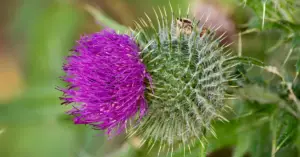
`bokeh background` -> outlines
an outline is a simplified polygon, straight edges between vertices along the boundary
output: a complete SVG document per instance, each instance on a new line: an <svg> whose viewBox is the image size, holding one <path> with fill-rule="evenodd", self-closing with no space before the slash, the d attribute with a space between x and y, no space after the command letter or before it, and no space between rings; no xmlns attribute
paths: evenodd
<svg viewBox="0 0 300 157"><path fill-rule="evenodd" d="M270 49L279 40L280 32L274 31L248 34L244 36L238 36L238 32L244 29L243 25L252 17L248 10L240 6L239 2L232 0L214 0L210 1L186 0L58 0L0 0L0 7L0 157L130 157L157 156L148 152L147 148L137 148L138 139L125 140L124 135L109 140L100 130L93 130L87 126L75 126L70 117L64 114L68 107L60 105L59 97L61 93L55 88L64 84L58 77L63 75L61 68L65 57L80 35L102 30L102 26L86 9L87 4L95 7L111 18L126 26L134 27L133 21L143 16L145 12L154 18L153 9L159 6L168 6L170 2L174 6L179 6L184 12L190 3L191 12L199 18L204 14L209 12L211 17L208 22L213 25L222 25L220 33L227 31L226 42L233 42L232 47L235 54L243 51L243 55L255 57L275 65L281 64L288 51L284 49L279 53L267 54L266 50ZM240 140L247 140L247 136L239 139L234 129L237 122L221 125L217 128L222 140L211 142L214 151L209 156L231 156L231 148ZM196 155L192 153L191 157ZM183 156L181 153L178 157Z"/></svg>

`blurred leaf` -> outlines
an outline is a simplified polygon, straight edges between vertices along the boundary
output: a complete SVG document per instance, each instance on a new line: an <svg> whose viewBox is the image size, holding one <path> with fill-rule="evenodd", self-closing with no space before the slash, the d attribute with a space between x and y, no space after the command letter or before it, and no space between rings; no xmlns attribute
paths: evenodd
<svg viewBox="0 0 300 157"><path fill-rule="evenodd" d="M29 105L23 105L29 103L36 103L34 102L24 102L24 101L17 104L11 104L5 110L2 106L0 110L1 127L2 125L6 130L1 139L0 146L1 152L1 156L10 157L35 157L39 156L48 157L64 157L72 155L73 157L81 146L81 132L85 130L83 125L82 127L73 125L71 121L62 125L57 118L60 113L63 113L63 109L61 106L53 104L50 102L46 102L53 105L42 105L45 107L37 108L27 108L24 106L31 106Z"/></svg>
<svg viewBox="0 0 300 157"><path fill-rule="evenodd" d="M296 72L299 73L300 73L300 58L299 58L296 64Z"/></svg>
<svg viewBox="0 0 300 157"><path fill-rule="evenodd" d="M299 157L299 151L298 151L296 146L292 145L293 146L288 146L281 149L276 153L276 157Z"/></svg>
<svg viewBox="0 0 300 157"><path fill-rule="evenodd" d="M240 62L246 64L252 65L260 67L264 67L266 65L263 62L255 58L249 57L239 56L235 56L237 57L233 57L226 60L225 63L230 62L236 62L234 63Z"/></svg>
<svg viewBox="0 0 300 157"><path fill-rule="evenodd" d="M136 156L136 152L135 150L130 144L126 143L121 147L121 148L106 156L109 157L134 157Z"/></svg>
<svg viewBox="0 0 300 157"><path fill-rule="evenodd" d="M16 11L13 23L12 24L12 33L15 39L18 40L24 40L23 35L25 35L25 38L29 36L30 36L30 31L27 30L29 30L33 27L36 21L45 11L45 9L43 9L53 2L53 0L44 1L38 0L17 0L17 4L19 4L19 8ZM19 37L21 36L22 38Z"/></svg>
<svg viewBox="0 0 300 157"><path fill-rule="evenodd" d="M273 21L275 26L278 26L278 28L283 28L284 30L284 28L292 32L299 32L300 30L300 25L286 20L280 20L278 21Z"/></svg>
<svg viewBox="0 0 300 157"><path fill-rule="evenodd" d="M273 128L276 133L276 150L278 150L292 144L296 139L297 135L298 121L296 118L284 111L279 111L274 120L275 120L275 124L274 128Z"/></svg>
<svg viewBox="0 0 300 157"><path fill-rule="evenodd" d="M64 107L60 105L60 101L58 98L59 95L57 91L51 87L45 87L43 88L28 88L26 92L20 97L15 99L8 104L0 104L0 123L6 124L25 125L29 125L33 124L42 123L44 119L42 118L44 114L54 114L53 117L61 114L69 107Z"/></svg>
<svg viewBox="0 0 300 157"><path fill-rule="evenodd" d="M50 157L57 157L76 156L82 141L81 133L85 131L81 127L73 125L71 120L67 123L61 123L59 117L63 114L65 109L59 105L58 93L55 89L60 75L62 75L61 69L63 58L71 47L71 45L78 29L81 25L83 14L78 10L74 8L70 2L63 1L59 2L55 1L48 1L46 2L34 0L28 1L20 1L21 7L18 11L18 15L15 26L17 36L23 33L26 33L24 42L26 46L25 55L25 64L26 72L25 74L29 88L27 88L25 93L17 99L13 100L11 104L1 104L0 109L0 122L2 127L6 130L3 137L0 142L1 156L10 157L33 157L37 156Z"/></svg>
<svg viewBox="0 0 300 157"><path fill-rule="evenodd" d="M94 130L86 126L83 126L87 129L86 130L83 135L82 146L81 144L80 150L76 151L78 152L78 157L90 157L103 156L105 151L105 143L107 139L106 139L104 134L101 130L101 132L98 130Z"/></svg>
<svg viewBox="0 0 300 157"><path fill-rule="evenodd" d="M256 17L263 18L267 17L268 18L276 20L283 20L287 21L294 22L296 18L295 14L294 14L297 10L295 6L297 2L297 0L251 0L239 0L243 2L244 2L245 5L249 6L256 15ZM265 8L264 10L264 6L265 4ZM262 15L265 14L265 16Z"/></svg>
<svg viewBox="0 0 300 157"><path fill-rule="evenodd" d="M247 152L251 145L251 139L253 138L252 135L253 137L253 132L251 131L247 131L249 132L241 133L239 134L238 137L237 143L235 148L234 151L233 157L243 157Z"/></svg>
<svg viewBox="0 0 300 157"><path fill-rule="evenodd" d="M300 71L300 58L299 58L296 63L296 74L294 78L293 83L295 83L299 75ZM297 94L299 97L300 93L300 92L296 92L296 96ZM297 86L296 85L296 87L297 87ZM296 90L297 90L297 89L296 88Z"/></svg>
<svg viewBox="0 0 300 157"><path fill-rule="evenodd" d="M254 157L262 157L271 156L271 141L270 130L269 125L265 124L266 125L262 125L254 130L254 133L251 140L251 145L249 151L250 155Z"/></svg>
<svg viewBox="0 0 300 157"><path fill-rule="evenodd" d="M252 152L261 151L259 150L253 150L259 148L253 148L253 145L260 142L258 137L256 136L262 136L258 134L265 133L257 130L264 130L261 128L264 128L269 122L269 117L270 113L272 113L274 109L273 110L274 105L263 104L259 104L260 101L247 101L242 99L242 100L237 102L236 106L238 110L238 114L236 118L231 120L232 121L234 120L238 122L238 127L236 131L237 137L237 143L236 143L233 156L236 157L242 157L246 155L244 154L250 154L248 153L254 151ZM271 99L262 102L274 102L275 99L271 98ZM251 88L247 88L254 93L255 90ZM258 92L261 93L263 92Z"/></svg>
<svg viewBox="0 0 300 157"><path fill-rule="evenodd" d="M211 152L224 147L231 146L235 145L237 141L237 134L236 134L238 127L240 124L240 123L236 121L232 121L229 123L223 123L219 122L214 124L214 127L216 132L217 138L211 135L208 138L209 143L208 148L208 152Z"/></svg>
<svg viewBox="0 0 300 157"><path fill-rule="evenodd" d="M299 46L300 48L300 34L296 34L294 38L293 39L293 47L298 47ZM300 31L299 30L299 32L300 32Z"/></svg>
<svg viewBox="0 0 300 157"><path fill-rule="evenodd" d="M268 123L268 119L267 114L263 113L266 111L261 111L257 110L259 111L254 111L250 114L248 114L245 116L240 116L235 119L231 119L229 123L227 123L217 122L213 125L217 135L217 139L211 135L208 138L209 145L208 146L208 152L212 152L226 147L231 147L235 146L234 155L236 157L244 155L244 153L248 152L252 148L253 142L254 137L252 136L257 136L257 134L256 130L264 126ZM247 105L245 104L239 103L239 105Z"/></svg>
<svg viewBox="0 0 300 157"><path fill-rule="evenodd" d="M35 99L25 95L25 99L21 98L13 102L13 104L4 105L0 105L0 121L1 127L5 128L6 132L5 136L0 143L0 149L5 150L2 155L9 157L25 157L30 156L57 157L74 156L91 155L91 157L98 155L102 156L104 153L104 144L103 146L104 139L103 132L98 130L93 130L89 127L82 125L74 125L71 116L68 116L64 113L69 107L59 105L59 99L50 93ZM60 118L62 114L66 117L64 119ZM12 138L16 138L16 140L11 140Z"/></svg>
<svg viewBox="0 0 300 157"><path fill-rule="evenodd" d="M194 1L188 0L149 0L145 1L135 0L127 0L130 5L138 6L134 9L138 10L136 12L138 16L136 17L139 17L144 16L145 12L151 17L151 16L155 17L153 10L153 9L157 10L159 8L163 9L164 7L166 10L166 12L168 16L172 15L171 11L170 10L170 3L176 15L180 10L182 14L183 13L186 13L188 9L189 5ZM154 20L153 23L158 22Z"/></svg>
<svg viewBox="0 0 300 157"><path fill-rule="evenodd" d="M244 100L256 101L257 102L261 104L268 104L277 103L282 100L281 99L277 94L272 92L267 89L257 85L246 85L245 87L238 90L238 94L241 95ZM254 91L256 92L253 92Z"/></svg>
<svg viewBox="0 0 300 157"><path fill-rule="evenodd" d="M70 6L71 4L64 2L61 2L48 6L44 13L39 16L30 30L30 35L26 41L27 48L26 59L26 74L27 80L30 85L53 85L53 89L58 84L59 78L58 77L62 75L62 68L63 58L72 47L73 40L80 25L83 16L79 11L74 8Z"/></svg>
<svg viewBox="0 0 300 157"><path fill-rule="evenodd" d="M238 138L238 134L237 134L239 126L243 124L244 122L243 120L239 121L237 120L233 120L227 123L219 122L217 121L212 124L216 133L217 137L209 133L206 138L208 139L207 154L208 154L222 148L227 147L231 147L235 145L236 145ZM182 156L189 157L194 157L199 156L201 143L200 142L196 140L195 144L191 145L190 144L190 149L181 147L173 152L173 157L184 157ZM153 150L149 155L146 150L141 156L143 156L144 155L148 157L157 156L157 150ZM167 156L165 152L161 152L159 156L163 157ZM167 154L170 155L170 153Z"/></svg>
<svg viewBox="0 0 300 157"><path fill-rule="evenodd" d="M298 125L297 129L297 133L298 135L295 142L295 145L297 148L300 155L300 126Z"/></svg>
<svg viewBox="0 0 300 157"><path fill-rule="evenodd" d="M265 19L266 22L264 26L264 30L268 30L277 29L284 31L285 31L286 34L290 33L299 32L300 30L300 25L298 24L292 23L288 21L284 20L279 20L281 19L276 20L272 19ZM249 29L259 29L261 28L261 24L260 19L259 19L256 17L252 17L248 23Z"/></svg>
<svg viewBox="0 0 300 157"><path fill-rule="evenodd" d="M105 15L104 14L100 9L97 9L92 6L88 5L86 5L85 9L94 17L97 22L105 27L107 27L113 29L117 31L121 31L119 32L123 33L129 30L128 28L118 23L112 19Z"/></svg>

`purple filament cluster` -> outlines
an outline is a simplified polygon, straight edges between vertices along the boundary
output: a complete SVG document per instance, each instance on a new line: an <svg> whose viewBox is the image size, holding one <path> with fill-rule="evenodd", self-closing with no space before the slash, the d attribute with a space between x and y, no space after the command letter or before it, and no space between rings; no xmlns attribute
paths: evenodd
<svg viewBox="0 0 300 157"><path fill-rule="evenodd" d="M140 118L145 115L147 108L144 92L146 87L145 80L151 78L146 72L145 65L139 60L139 48L131 37L127 35L120 35L111 30L104 30L94 34L83 36L77 43L73 50L71 55L67 57L67 61L63 68L66 74L62 79L68 83L68 88L60 89L65 94L60 98L64 101L63 104L73 104L73 108L67 113L74 116L74 124L87 124L91 125L96 129L107 130L107 134L111 134L112 130L116 129L119 134L126 126L127 121L139 113Z"/></svg>

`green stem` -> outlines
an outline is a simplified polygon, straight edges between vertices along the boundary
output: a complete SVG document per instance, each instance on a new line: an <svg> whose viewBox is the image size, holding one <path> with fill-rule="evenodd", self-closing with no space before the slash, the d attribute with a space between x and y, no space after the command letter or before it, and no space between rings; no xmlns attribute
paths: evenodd
<svg viewBox="0 0 300 157"><path fill-rule="evenodd" d="M271 154L271 157L275 157L276 154L276 133L275 133L275 136L273 132L273 138L272 138L272 152L271 152L272 154ZM274 132L274 131L273 131Z"/></svg>
<svg viewBox="0 0 300 157"><path fill-rule="evenodd" d="M275 111L271 118L271 122L270 125L271 125L270 127L272 131L272 148L271 157L275 157L276 153L276 149L277 145L276 140L277 142L276 129L277 121L275 119L275 114L278 112L276 111Z"/></svg>

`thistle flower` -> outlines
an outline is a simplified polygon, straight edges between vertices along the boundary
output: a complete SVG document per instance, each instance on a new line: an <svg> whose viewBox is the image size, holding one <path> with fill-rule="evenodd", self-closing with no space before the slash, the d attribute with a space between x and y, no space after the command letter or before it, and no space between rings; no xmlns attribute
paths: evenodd
<svg viewBox="0 0 300 157"><path fill-rule="evenodd" d="M106 129L108 134L116 128L119 134L125 127L128 120L139 112L139 117L141 118L145 115L147 107L144 95L145 85L144 80L149 77L144 66L141 62L138 56L139 49L135 42L128 35L121 35L109 30L104 30L104 31L81 37L74 49L73 48L71 56L67 57L67 62L62 69L66 72L66 76L62 79L69 84L67 89L61 89L65 95L60 99L64 100L63 104L74 104L74 108L68 111L69 114L75 116L74 121L75 124L87 124L91 125L96 129Z"/></svg>
<svg viewBox="0 0 300 157"><path fill-rule="evenodd" d="M145 93L148 106L148 112L139 125L132 128L131 135L138 135L142 137L142 144L148 142L152 149L154 145L159 144L159 153L162 148L168 148L168 151L173 151L174 147L179 146L188 147L197 140L204 143L205 132L210 132L215 135L214 131L211 125L211 121L216 119L225 120L221 113L226 107L225 103L227 83L230 79L228 73L234 65L226 63L227 55L225 52L225 45L219 44L222 40L222 37L216 39L214 31L201 32L208 28L200 28L198 31L197 21L180 18L176 19L173 15L171 21L167 15L166 10L159 10L159 14L155 11L158 23L158 29L156 29L148 16L147 20L140 20L140 23L136 23L137 27L136 32L140 32L137 38L143 49L140 55L147 68L147 72L151 75L154 93L149 90Z"/></svg>

